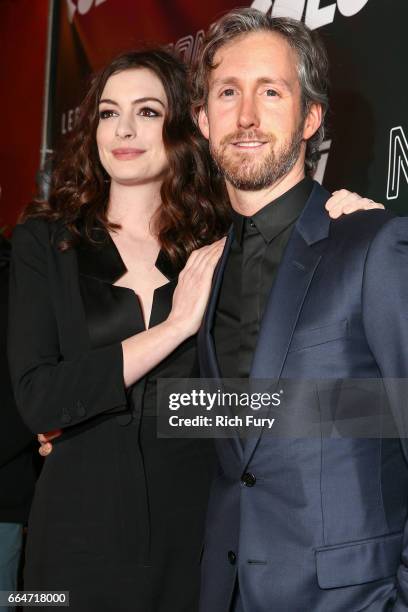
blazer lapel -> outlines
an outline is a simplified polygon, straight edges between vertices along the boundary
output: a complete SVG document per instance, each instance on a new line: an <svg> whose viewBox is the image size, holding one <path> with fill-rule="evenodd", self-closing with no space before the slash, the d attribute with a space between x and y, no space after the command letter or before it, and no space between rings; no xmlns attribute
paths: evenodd
<svg viewBox="0 0 408 612"><path fill-rule="evenodd" d="M215 347L212 332L216 307L221 286L224 272L229 252L233 238L233 226L231 226L228 233L224 250L215 270L210 297L198 336L198 346L202 371L202 376L206 378L221 378L221 374L216 356Z"/></svg>
<svg viewBox="0 0 408 612"><path fill-rule="evenodd" d="M126 273L127 269L113 240L106 232L95 227L92 232L92 237L96 244L83 241L76 250L81 293L85 309L90 342L92 348L103 346L123 340L144 330L145 325L140 304L134 290L114 284ZM170 282L157 289L155 293L160 294L161 298L159 307L154 299L150 323L152 325L165 318L171 308L172 293L177 282L178 269L174 266L164 252L160 250L155 265Z"/></svg>
<svg viewBox="0 0 408 612"><path fill-rule="evenodd" d="M221 379L221 374L217 360L212 332L216 307L228 256L233 238L233 226L230 227L223 253L217 266L214 276L212 288L209 301L201 328L198 337L198 347L200 359L201 377L208 378ZM232 458L234 464L240 466L242 462L243 454L243 447L239 437L239 433L237 429L231 428L232 433L230 438L218 441L217 447L218 453L222 456L226 455L225 460L230 466ZM226 416L235 416L227 405L225 408Z"/></svg>
<svg viewBox="0 0 408 612"><path fill-rule="evenodd" d="M292 337L304 300L327 243L330 220L323 206L330 195L316 183L309 199L294 229L279 267L278 273L267 302L261 326L250 375L254 379L269 379L278 381L281 375ZM262 430L257 434L248 438L245 447L244 463L248 463L258 443Z"/></svg>
<svg viewBox="0 0 408 612"><path fill-rule="evenodd" d="M98 245L83 241L76 250L78 266L80 289L85 312L91 348L97 348L117 342L144 330L144 321L137 297L133 291L113 284L126 272L126 267L111 237L105 234L104 241L101 243L101 235L98 236ZM92 237L96 239L96 228Z"/></svg>

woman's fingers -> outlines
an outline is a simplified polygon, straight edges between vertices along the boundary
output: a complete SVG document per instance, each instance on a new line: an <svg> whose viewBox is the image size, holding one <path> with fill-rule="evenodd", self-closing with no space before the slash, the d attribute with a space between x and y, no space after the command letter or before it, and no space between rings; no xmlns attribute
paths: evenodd
<svg viewBox="0 0 408 612"><path fill-rule="evenodd" d="M332 197L327 202L325 207L331 218L336 219L345 214L349 214L359 210L365 210L377 208L378 209L384 209L383 205L375 202L371 199L362 197L359 194L343 189L333 192Z"/></svg>
<svg viewBox="0 0 408 612"><path fill-rule="evenodd" d="M190 269L191 273L198 275L200 275L207 271L208 272L213 271L221 255L225 245L225 238L219 240L205 248L207 249L198 254L194 262L194 263Z"/></svg>
<svg viewBox="0 0 408 612"><path fill-rule="evenodd" d="M53 446L49 441L57 438L62 435L62 429L58 429L54 430L44 433L37 434L37 438L41 445L39 449L39 454L43 456L47 455L53 450Z"/></svg>
<svg viewBox="0 0 408 612"><path fill-rule="evenodd" d="M210 245L200 248L192 253L185 267L181 272L179 276L178 285L180 285L180 289L185 286L189 286L193 290L196 283L199 283L203 273L207 272L212 274L216 264L222 253L225 243L225 239L222 239Z"/></svg>
<svg viewBox="0 0 408 612"><path fill-rule="evenodd" d="M42 456L47 456L52 451L52 447L53 448L51 443L43 443L40 447L38 453Z"/></svg>
<svg viewBox="0 0 408 612"><path fill-rule="evenodd" d="M173 306L170 315L172 319L180 324L188 331L189 335L195 333L198 329L202 319L208 299L211 287L211 283L215 267L221 256L225 243L225 239L222 239L210 245L201 248L192 253L184 269L179 276L178 283L173 296Z"/></svg>
<svg viewBox="0 0 408 612"><path fill-rule="evenodd" d="M38 441L41 442L47 442L58 437L62 435L62 430L60 429L55 429L57 430L52 430L48 432L38 434Z"/></svg>
<svg viewBox="0 0 408 612"><path fill-rule="evenodd" d="M200 248L195 250L191 253L181 274L185 274L189 270L196 268L207 258L207 256L213 252L217 252L219 249L224 247L226 238L222 238L213 243Z"/></svg>

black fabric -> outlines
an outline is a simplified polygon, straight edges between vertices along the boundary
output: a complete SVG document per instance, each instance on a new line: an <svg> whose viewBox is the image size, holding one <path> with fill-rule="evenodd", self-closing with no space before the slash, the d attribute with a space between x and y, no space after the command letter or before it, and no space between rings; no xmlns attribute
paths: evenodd
<svg viewBox="0 0 408 612"><path fill-rule="evenodd" d="M250 218L233 211L233 220L234 236L225 269L215 316L213 332L217 358L222 376L226 378L247 378L249 375L260 326L266 302L274 281L279 264L295 223L313 188L312 180L306 177L284 194L265 206Z"/></svg>
<svg viewBox="0 0 408 612"><path fill-rule="evenodd" d="M145 377L128 390L124 389L121 358L111 347L120 347L121 340L145 329L139 300L132 290L111 284L126 269L111 238L101 247L85 246L62 254L50 238L54 228L42 222L31 222L20 228L14 242L12 301L15 305L15 316L21 316L20 300L32 300L27 315L37 317L37 326L42 332L18 348L17 320L11 327L11 352L19 350L31 354L32 377L42 364L39 354L55 346L56 356L48 355L48 363L70 364L70 371L61 375L49 402L35 408L42 415L35 415L26 408L31 396L21 394L19 409L34 422L50 423L58 419L65 431L46 460L36 491L29 522L25 579L25 589L70 589L70 609L74 611L100 612L117 609L126 612L194 612L198 609L199 567L208 494L215 462L213 443L207 440L158 439L156 433L156 378L198 376L195 337L188 339ZM152 308L151 324L157 324L168 316L177 279L167 260L166 268L171 280L155 291ZM21 364L14 358L13 374L17 387L24 378ZM60 405L65 403L69 420L64 426ZM118 410L118 401L123 395L124 405ZM38 302L44 307L40 310L34 306ZM83 370L85 355L87 368Z"/></svg>
<svg viewBox="0 0 408 612"><path fill-rule="evenodd" d="M36 478L36 468L34 464L34 454L33 435L23 422L17 410L14 399L9 372L6 350L6 336L8 316L8 284L10 249L9 244L4 237L0 235L0 386L1 392L0 407L0 521L23 523L27 520Z"/></svg>

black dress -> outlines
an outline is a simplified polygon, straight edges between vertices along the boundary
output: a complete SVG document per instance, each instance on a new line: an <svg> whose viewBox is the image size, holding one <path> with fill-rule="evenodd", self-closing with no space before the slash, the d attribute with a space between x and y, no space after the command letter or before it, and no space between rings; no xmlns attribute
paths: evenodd
<svg viewBox="0 0 408 612"><path fill-rule="evenodd" d="M25 573L25 589L70 591L70 610L77 612L194 612L198 609L199 569L208 492L214 469L215 459L212 441L157 438L156 430L156 378L198 377L195 338L189 338L150 373L125 392L126 405L117 405L117 400L108 408L101 380L101 411L87 400L77 400L74 411L65 399L72 392L59 381L49 389L53 404L58 391L60 395L62 436L54 442L53 452L47 458L37 485L29 521ZM106 369L106 394L112 394L109 372L118 366L113 360L120 353L107 350L124 339L145 329L139 301L133 290L112 285L126 270L112 239L108 238L103 247L84 246L68 253L57 252L55 231L43 228L44 222L28 222L16 232L11 299L14 318L10 332L11 365L20 411L34 427L57 424L48 406L44 408L44 417L33 416L26 406L30 399L25 378L27 370L18 353L27 350L33 362L31 341L40 353L41 335L26 338L26 346L20 346L20 334L24 332L21 303L30 284L25 276L33 273L24 263L41 268L47 279L59 335L69 332L69 311L78 319L78 298L86 324L88 352L66 361L66 365L74 364L71 374L72 383L93 398L96 392L85 388L97 384L93 378L81 381L82 372L91 372L88 355L98 355L97 362L101 364L99 351L106 349L113 364L103 362L100 367ZM164 320L170 311L178 275L162 252L155 264L169 280L154 292L150 327ZM65 308L55 303L55 283L56 295L63 291ZM44 258L39 257L38 242L47 241ZM63 354L64 340L59 340L60 357L55 366L67 359ZM124 385L118 374L115 384ZM27 317L30 312L30 303L26 303ZM36 320L40 328L45 322ZM86 362L81 371L80 360ZM31 305L37 300L33 293Z"/></svg>

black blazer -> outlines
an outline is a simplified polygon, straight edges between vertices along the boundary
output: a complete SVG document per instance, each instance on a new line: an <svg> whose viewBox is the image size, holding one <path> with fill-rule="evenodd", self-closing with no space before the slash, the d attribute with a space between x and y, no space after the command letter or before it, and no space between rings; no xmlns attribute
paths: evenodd
<svg viewBox="0 0 408 612"><path fill-rule="evenodd" d="M64 232L63 227L38 220L31 220L23 225L17 226L13 235L13 252L10 281L11 307L9 326L9 354L10 368L17 404L23 418L33 432L38 433L60 428L68 428L110 411L121 412L127 409L126 392L123 381L123 365L121 343L125 335L108 344L92 349L87 327L86 315L81 298L78 280L78 264L75 250L58 251L57 244ZM101 282L113 283L124 271L117 258L112 258L106 268L103 264L103 250L101 250ZM84 268L89 263L84 257Z"/></svg>
<svg viewBox="0 0 408 612"><path fill-rule="evenodd" d="M143 379L127 391L124 385L121 341L143 330L143 322L138 301L133 290L112 285L127 270L110 236L99 248L87 244L61 253L56 244L65 233L61 226L40 220L29 220L14 231L11 273L11 311L9 331L9 356L18 409L29 426L35 433L63 427L63 435L55 441L53 452L46 460L38 483L30 517L25 578L26 589L70 589L72 610L98 611L104 609L193 612L198 607L199 565L207 500L215 458L212 441L157 438L155 416L155 386L158 377L198 377L198 365L195 337L186 340ZM177 272L162 253L155 264L170 281L156 290L152 311L151 325L164 321L171 308L172 294L177 282ZM100 230L94 229L94 237L101 239Z"/></svg>
<svg viewBox="0 0 408 612"><path fill-rule="evenodd" d="M25 522L27 518L35 483L36 475L33 459L33 435L23 422L16 408L10 378L6 352L6 344L8 309L8 287L10 246L6 239L0 235L0 387L1 391L0 432L0 522Z"/></svg>

